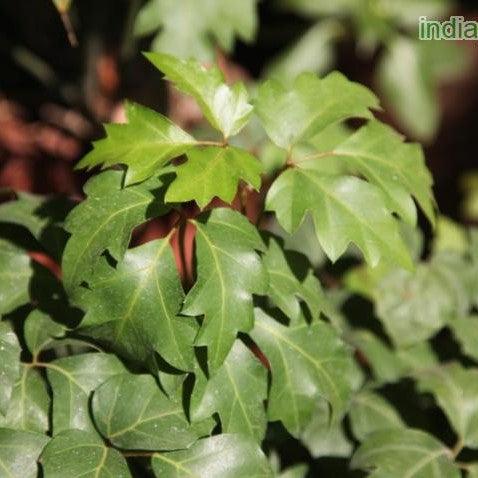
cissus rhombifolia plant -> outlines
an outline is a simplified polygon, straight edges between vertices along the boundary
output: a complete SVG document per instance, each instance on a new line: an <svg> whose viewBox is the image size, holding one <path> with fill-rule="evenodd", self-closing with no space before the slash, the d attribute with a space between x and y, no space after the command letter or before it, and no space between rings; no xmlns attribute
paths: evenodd
<svg viewBox="0 0 478 478"><path fill-rule="evenodd" d="M373 117L380 104L371 91L335 72L323 78L305 72L287 89L274 80L261 84L252 100L243 84L227 85L219 69L155 52L145 55L178 90L194 98L217 135L199 140L158 113L137 104L126 104L127 123L106 125L106 137L96 142L78 166L105 168L85 184L85 199L77 204L23 194L0 207L2 224L0 321L0 465L6 475L16 477L135 476L227 478L238 477L306 476L307 466L298 465L284 471L274 453L274 439L266 434L272 423L279 423L314 456L351 456L354 446L345 436L341 423L348 416L355 439L362 444L350 463L356 468L371 469L374 477L426 476L460 476L451 451L428 433L409 428L375 388L378 382L367 378L362 368L364 356L369 367L383 367L387 346L369 334L346 327L338 305L323 289L315 265L308 261L300 272L281 238L268 230L270 221L277 220L284 236L292 237L307 225L317 245L333 263L346 255L363 256L366 264L346 278L347 287L375 301L378 313L397 348L418 340L400 330L406 320L417 320L421 339L429 339L460 305L460 295L447 302L442 298L432 327L413 302L409 312L398 312L388 297L392 289L412 282L428 290L428 275L451 262L421 265L405 231L416 229L418 206L433 226L436 222L431 180L420 145L407 143L400 135ZM261 152L241 148L241 130L258 121L280 159L273 168L266 167ZM420 377L420 388L436 394L466 443L475 444L473 435L466 435L467 425L448 402L450 394L433 375ZM169 218L170 229L164 236L139 245L131 240L133 230L155 218ZM187 228L194 231L194 279L190 285L179 272L186 259L184 235ZM402 377L412 354L390 349L389 376ZM32 249L61 260L61 278L28 257ZM253 190L265 192L260 218L253 223L245 212ZM446 370L460 386L467 386L466 373L453 366ZM386 291L379 290L390 274L398 277ZM344 124L352 118L362 126L352 129Z"/></svg>

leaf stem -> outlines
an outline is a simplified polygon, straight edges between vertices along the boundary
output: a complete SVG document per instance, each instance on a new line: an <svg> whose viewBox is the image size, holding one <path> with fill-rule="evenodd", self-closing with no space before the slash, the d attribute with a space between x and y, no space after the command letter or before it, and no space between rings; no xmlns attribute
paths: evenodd
<svg viewBox="0 0 478 478"><path fill-rule="evenodd" d="M460 437L456 443L451 451L452 453L453 459L454 459L459 455L462 450L464 446L464 443L462 438Z"/></svg>
<svg viewBox="0 0 478 478"><path fill-rule="evenodd" d="M198 146L214 146L223 148L228 146L228 144L227 140L221 141L210 141L204 140L206 141L197 141L196 144Z"/></svg>

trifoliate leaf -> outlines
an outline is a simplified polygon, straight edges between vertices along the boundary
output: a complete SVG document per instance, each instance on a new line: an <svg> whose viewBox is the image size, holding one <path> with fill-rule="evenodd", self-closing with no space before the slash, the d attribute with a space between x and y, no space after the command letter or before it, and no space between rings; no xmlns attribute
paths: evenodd
<svg viewBox="0 0 478 478"><path fill-rule="evenodd" d="M0 469L2 469L2 476L10 478L37 478L39 471L37 461L42 450L50 438L45 435L31 432L8 429L9 428L0 428Z"/></svg>
<svg viewBox="0 0 478 478"><path fill-rule="evenodd" d="M0 350L1 354L0 367L0 413L5 415L11 398L14 386L20 374L20 359L21 349L16 335L7 322L0 322Z"/></svg>
<svg viewBox="0 0 478 478"><path fill-rule="evenodd" d="M411 429L390 429L376 432L368 436L364 443L360 446L353 457L351 464L353 469L373 470L372 476L378 478L402 478L407 476L425 478L460 478L461 474L458 468L453 464L451 451L433 437L422 431Z"/></svg>
<svg viewBox="0 0 478 478"><path fill-rule="evenodd" d="M407 222L413 226L416 222L416 209L412 199L415 198L432 224L435 220L434 203L432 188L433 181L430 173L426 167L422 148L417 144L404 143L402 137L389 127L377 121L371 121L329 152L318 153L316 158L301 164L302 167L311 167L330 156L332 160L343 162L350 172L361 175L380 188L384 194L389 209L396 212Z"/></svg>
<svg viewBox="0 0 478 478"><path fill-rule="evenodd" d="M310 139L331 124L351 118L374 118L369 108L378 108L378 100L368 89L361 85L350 81L340 73L334 72L321 79L310 73L305 73L297 77L291 89L287 90L279 83L273 80L269 80L260 86L257 97L254 103L256 112L260 119L268 135L274 143L283 148L288 150L298 143Z"/></svg>
<svg viewBox="0 0 478 478"><path fill-rule="evenodd" d="M193 319L177 317L183 301L184 296L169 239L165 238L152 241L127 251L122 261L113 269L104 260L89 281L91 293L86 293L82 299L87 312L80 326L80 333L95 338L131 361L145 363L157 352L170 364L181 370L192 370L194 359L192 343L197 332L197 326Z"/></svg>
<svg viewBox="0 0 478 478"><path fill-rule="evenodd" d="M240 2L233 0L151 0L139 11L135 26L135 34L144 35L160 30L153 40L152 47L154 51L168 53L183 58L193 57L202 60L210 60L214 57L216 42L227 52L232 50L236 34L244 41L251 41L254 37L257 26L256 0L244 0ZM181 35L176 34L180 29Z"/></svg>
<svg viewBox="0 0 478 478"><path fill-rule="evenodd" d="M56 435L46 446L41 456L41 462L46 478L107 478L111 477L120 478L127 478L131 477L126 460L117 450L107 447L96 434L80 430L69 430Z"/></svg>
<svg viewBox="0 0 478 478"><path fill-rule="evenodd" d="M271 366L272 380L268 405L268 417L270 421L281 420L290 433L297 436L304 430L314 412L318 398L326 399L331 405L332 421L337 421L345 411L351 394L352 355L350 350L345 346L331 326L321 321L315 321L310 325L303 321L287 327L272 319L259 309L256 309L256 321L251 336L266 356Z"/></svg>
<svg viewBox="0 0 478 478"><path fill-rule="evenodd" d="M405 427L403 422L394 408L383 398L378 394L371 391L363 390L353 397L349 414L351 427L353 434L357 440L362 441L369 435L374 432L385 429Z"/></svg>
<svg viewBox="0 0 478 478"><path fill-rule="evenodd" d="M460 344L464 354L472 358L476 361L478 361L478 315L471 315L471 316L459 318L451 321L449 325L452 330L454 335Z"/></svg>
<svg viewBox="0 0 478 478"><path fill-rule="evenodd" d="M196 143L195 139L173 123L167 118L156 112L138 104L126 103L127 124L109 124L105 126L107 137L93 143L93 150L82 159L77 167L81 168L86 167L90 168L101 164L106 167L121 163L128 167L125 179L126 185L142 181L159 172L162 167L172 159L182 155Z"/></svg>
<svg viewBox="0 0 478 478"><path fill-rule="evenodd" d="M318 239L324 251L331 260L335 261L344 253L352 241L359 247L368 263L374 268L381 260L393 261L408 269L413 267L409 253L400 235L398 224L384 205L384 196L377 187L358 178L350 176L327 176L315 171L296 167L282 173L269 190L266 201L266 208L276 213L279 222L286 231L294 232L299 226L308 212L312 214Z"/></svg>
<svg viewBox="0 0 478 478"><path fill-rule="evenodd" d="M1 426L11 428L42 433L46 433L49 428L49 418L50 400L45 381L38 371L27 365L23 365L18 379L14 387L5 418L0 417L0 422Z"/></svg>
<svg viewBox="0 0 478 478"><path fill-rule="evenodd" d="M267 287L267 275L255 250L264 250L265 247L256 228L241 214L229 209L219 208L198 218L194 223L196 227L196 253L198 268L197 281L187 296L182 313L193 316L201 315L205 316L201 329L196 339L196 345L206 345L208 349L208 362L212 370L217 369L224 361L239 331L247 332L252 328L254 323L252 294L265 294Z"/></svg>
<svg viewBox="0 0 478 478"><path fill-rule="evenodd" d="M301 309L300 300L304 300L312 314L315 318L320 314L321 308L321 303L323 299L319 281L311 275L307 276L302 282L296 277L287 261L286 256L276 240L269 238L268 248L262 258L265 269L266 268L269 278L269 288L267 294L275 305L281 309L292 321L297 321L301 315Z"/></svg>
<svg viewBox="0 0 478 478"><path fill-rule="evenodd" d="M161 390L152 376L123 374L112 378L98 388L93 394L92 405L94 420L101 434L117 447L127 449L160 450L167 450L190 447L199 437L187 420L181 403L170 400Z"/></svg>
<svg viewBox="0 0 478 478"><path fill-rule="evenodd" d="M223 75L217 66L207 69L196 60L181 60L169 55L157 53L147 53L146 57L161 71L165 74L167 79L173 82L177 89L194 97L206 118L213 127L222 133L225 138L235 135L243 128L248 121L253 108L248 102L248 93L243 83L237 83L230 87L225 83Z"/></svg>
<svg viewBox="0 0 478 478"><path fill-rule="evenodd" d="M465 369L457 363L434 368L416 373L417 386L420 391L432 393L438 404L443 410L454 429L465 445L470 448L478 448L478 369Z"/></svg>
<svg viewBox="0 0 478 478"><path fill-rule="evenodd" d="M441 254L429 262L418 266L415 272L396 270L387 275L379 282L376 294L376 312L378 316L394 343L402 347L421 342L431 337L451 320L466 315L471 304L464 273L468 265L460 257L453 254Z"/></svg>
<svg viewBox="0 0 478 478"><path fill-rule="evenodd" d="M187 154L188 158L186 162L175 169L176 177L168 188L165 198L165 202L183 202L194 200L203 209L215 196L230 204L236 195L239 181L243 180L258 191L261 181L262 165L254 156L241 149L233 147L209 147L201 149L193 149Z"/></svg>
<svg viewBox="0 0 478 478"><path fill-rule="evenodd" d="M90 418L89 407L91 392L112 376L123 373L125 369L116 356L102 353L87 353L54 360L48 364L47 377L52 389L53 399L52 422L54 435L68 429L77 429L94 432L95 428Z"/></svg>
<svg viewBox="0 0 478 478"><path fill-rule="evenodd" d="M353 450L353 445L347 437L344 431L342 422L330 423L330 417L329 404L324 400L319 400L316 408L309 422L300 437L301 441L309 451L313 458L317 458L325 456L330 457L350 457Z"/></svg>
<svg viewBox="0 0 478 478"><path fill-rule="evenodd" d="M22 305L29 302L29 284L33 273L30 259L26 252L7 241L0 239L0 280L1 284L0 293L0 316L8 313Z"/></svg>
<svg viewBox="0 0 478 478"><path fill-rule="evenodd" d="M267 397L267 370L245 345L237 339L223 364L208 380L199 369L196 374L195 387L191 399L191 409L190 413L192 421L198 421L211 416L217 412L221 420L221 428L223 433L241 433L253 437L260 443L264 437L267 419L263 402Z"/></svg>
<svg viewBox="0 0 478 478"><path fill-rule="evenodd" d="M159 478L187 478L191 477L204 478L272 478L273 474L267 459L253 438L239 434L219 434L199 441L188 449L166 453L157 453L153 455L152 464L155 475Z"/></svg>
<svg viewBox="0 0 478 478"><path fill-rule="evenodd" d="M35 310L30 313L25 322L24 327L25 342L33 357L39 356L37 355L55 341L56 338L64 334L66 330L65 326L54 321L46 314L39 310Z"/></svg>
<svg viewBox="0 0 478 478"><path fill-rule="evenodd" d="M69 214L65 227L71 235L64 252L62 265L64 284L67 291L71 293L75 287L88 279L99 256L106 250L117 260L121 259L127 248L133 228L155 215L160 215L165 209L155 202L155 191L162 185L155 179L140 185L121 189L121 185L123 174L119 171L107 171L91 179L84 188L88 197Z"/></svg>

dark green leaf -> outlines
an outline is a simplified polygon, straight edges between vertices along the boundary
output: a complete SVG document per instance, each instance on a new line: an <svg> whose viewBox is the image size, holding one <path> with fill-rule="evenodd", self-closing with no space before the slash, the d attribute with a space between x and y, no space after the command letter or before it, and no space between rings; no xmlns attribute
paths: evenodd
<svg viewBox="0 0 478 478"><path fill-rule="evenodd" d="M41 456L41 462L46 478L106 478L110 477L119 478L127 478L132 476L125 459L117 450L107 447L97 435L80 430L68 430L54 437L45 448Z"/></svg>
<svg viewBox="0 0 478 478"><path fill-rule="evenodd" d="M252 294L265 294L267 286L267 275L255 250L261 250L265 247L255 227L241 214L229 209L219 208L201 217L194 223L196 227L196 252L198 267L198 275L196 283L187 296L182 313L193 316L205 314L205 318L201 329L196 339L196 345L208 345L208 362L212 369L217 369L225 359L234 341L238 331L246 332L252 328L254 319L253 314Z"/></svg>
<svg viewBox="0 0 478 478"><path fill-rule="evenodd" d="M0 413L4 415L6 414L15 383L20 373L20 359L21 349L16 335L7 322L0 322L0 350L1 354L0 367Z"/></svg>
<svg viewBox="0 0 478 478"><path fill-rule="evenodd" d="M118 353L135 362L148 363L156 350L168 363L181 370L192 370L194 357L192 344L197 331L197 324L191 319L177 316L182 304L184 296L169 240L169 238L152 241L127 251L122 261L114 269L103 261L88 282L93 292L84 294L82 301L87 312L80 326L80 333L94 338L106 344Z"/></svg>
<svg viewBox="0 0 478 478"><path fill-rule="evenodd" d="M273 474L266 457L252 438L239 434L222 434L199 441L187 450L155 454L152 461L155 474L158 478L186 478L190 477L205 478L272 478Z"/></svg>
<svg viewBox="0 0 478 478"><path fill-rule="evenodd" d="M98 388L94 393L92 401L92 409L96 425L103 436L116 446L124 449L167 450L189 447L200 437L189 423L185 415L181 404L171 400L162 392L152 376L123 374L112 378Z"/></svg>
<svg viewBox="0 0 478 478"><path fill-rule="evenodd" d="M238 340L236 340L224 363L214 375L208 379L199 370L196 375L195 389L191 398L191 418L194 422L211 416L217 412L221 420L222 429L223 433L240 433L251 436L260 442L264 437L266 425L266 416L263 402L267 397L267 370L244 344Z"/></svg>

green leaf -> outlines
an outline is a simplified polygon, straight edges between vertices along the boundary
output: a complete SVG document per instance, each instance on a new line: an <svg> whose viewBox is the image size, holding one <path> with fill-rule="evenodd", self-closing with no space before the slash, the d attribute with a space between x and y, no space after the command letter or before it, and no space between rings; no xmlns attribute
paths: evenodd
<svg viewBox="0 0 478 478"><path fill-rule="evenodd" d="M325 20L319 22L314 25L301 36L298 41L272 61L272 62L267 68L264 76L268 78L273 78L283 82L292 83L295 78L301 73L307 71L319 73L325 73L333 65L335 58L333 46L333 41L337 39L342 32L342 27L336 20Z"/></svg>
<svg viewBox="0 0 478 478"><path fill-rule="evenodd" d="M106 167L118 164L125 164L128 168L125 178L126 185L142 181L159 172L163 166L171 160L185 153L196 143L195 139L162 115L146 107L132 103L125 104L127 124L109 124L105 126L107 137L94 143L93 150L82 159L77 167L81 168L86 167L90 168L101 164Z"/></svg>
<svg viewBox="0 0 478 478"><path fill-rule="evenodd" d="M236 134L243 128L248 121L252 111L252 107L248 102L248 93L243 83L237 83L230 87L225 83L223 75L217 66L207 69L196 60L182 60L166 54L156 53L147 53L146 56L150 62L166 75L167 79L174 83L177 89L186 94L190 95L196 100L204 115L211 125L223 134L225 139Z"/></svg>
<svg viewBox="0 0 478 478"><path fill-rule="evenodd" d="M165 198L165 202L185 202L193 200L203 209L215 196L230 204L236 195L239 181L242 180L258 191L261 181L262 165L254 156L241 149L233 147L209 147L201 149L193 149L187 154L188 158L186 162L175 169L176 177L168 188Z"/></svg>
<svg viewBox="0 0 478 478"><path fill-rule="evenodd" d="M467 462L467 466L466 468L467 472L466 476L468 477L466 478L477 478L478 476L478 463L472 463L468 464Z"/></svg>
<svg viewBox="0 0 478 478"><path fill-rule="evenodd" d="M9 403L11 399L15 383L20 373L20 359L21 349L16 335L7 322L0 322L0 350L1 354L0 369L0 413L5 415L7 411Z"/></svg>
<svg viewBox="0 0 478 478"><path fill-rule="evenodd" d="M0 417L1 426L11 428L42 433L46 433L49 429L49 418L50 400L45 381L38 371L27 365L23 365L21 371L18 381L15 384L7 412L4 419Z"/></svg>
<svg viewBox="0 0 478 478"><path fill-rule="evenodd" d="M419 265L414 273L402 270L396 270L381 279L376 292L376 313L393 341L397 346L405 346L421 342L431 337L451 320L466 315L470 305L470 299L465 277L463 273L468 266L461 257L451 254L440 254L427 263Z"/></svg>
<svg viewBox="0 0 478 478"><path fill-rule="evenodd" d="M37 478L39 472L37 462L39 456L43 448L50 438L45 435L32 432L14 430L6 428L0 428L0 469L3 476L10 478Z"/></svg>
<svg viewBox="0 0 478 478"><path fill-rule="evenodd" d="M123 373L125 369L116 356L102 353L87 353L58 359L49 363L47 367L47 376L53 392L53 399L52 422L54 435L69 429L77 429L94 432L95 430L89 414L89 400L93 391L112 376Z"/></svg>
<svg viewBox="0 0 478 478"><path fill-rule="evenodd" d="M321 321L315 321L310 325L303 321L287 327L272 319L259 309L256 309L255 329L250 334L268 360L271 367L272 380L268 405L268 417L270 421L281 420L290 433L297 436L304 430L314 412L318 398L322 398L328 401L331 407L332 421L337 421L345 411L350 398L351 390L352 355L350 350L344 345L331 326Z"/></svg>
<svg viewBox="0 0 478 478"><path fill-rule="evenodd" d="M393 428L400 428L404 426L403 422L398 414L392 406L380 395L371 391L363 390L353 397L349 414L351 427L356 440L363 441L372 433L381 430Z"/></svg>
<svg viewBox="0 0 478 478"><path fill-rule="evenodd" d="M163 393L152 376L123 374L112 378L95 390L92 401L92 409L95 422L101 434L117 447L125 449L164 450L186 448L193 444L199 437L186 418L181 404L171 400Z"/></svg>
<svg viewBox="0 0 478 478"><path fill-rule="evenodd" d="M431 141L438 130L440 117L437 87L427 61L420 46L420 42L411 40L403 36L396 35L388 45L387 49L378 66L378 86L386 102L390 104L395 114L402 125L418 139L425 141ZM397 70L402 73L397 75Z"/></svg>
<svg viewBox="0 0 478 478"><path fill-rule="evenodd" d="M192 343L197 332L197 326L192 319L177 316L182 304L184 297L169 238L152 241L127 251L122 261L114 269L102 261L89 282L91 292L84 295L81 300L87 312L80 326L80 333L94 338L107 345L121 355L134 362L147 363L156 350L167 362L180 370L192 370L194 359Z"/></svg>
<svg viewBox="0 0 478 478"><path fill-rule="evenodd" d="M350 457L353 450L353 445L348 439L343 429L342 422L330 423L330 413L328 403L324 400L319 400L315 411L300 438L301 442L306 446L313 458L326 457Z"/></svg>
<svg viewBox="0 0 478 478"><path fill-rule="evenodd" d="M299 142L308 140L331 124L351 118L374 118L369 108L378 108L378 100L368 89L359 84L351 82L339 72L334 72L321 79L313 74L305 73L297 77L291 89L287 90L279 83L273 80L269 80L260 86L257 97L254 103L255 109L268 135L274 143L283 148L289 150Z"/></svg>
<svg viewBox="0 0 478 478"><path fill-rule="evenodd" d="M26 252L7 241L0 239L0 281L2 285L0 289L0 316L8 313L20 306L29 302L29 284L33 273L30 259Z"/></svg>
<svg viewBox="0 0 478 478"><path fill-rule="evenodd" d="M286 231L293 233L304 219L306 213L310 212L314 220L316 233L320 244L329 258L334 262L344 253L351 242L355 243L363 253L368 263L374 268L381 260L393 261L408 269L413 267L409 253L400 235L398 224L384 205L384 196L377 187L358 178L349 176L328 176L314 171L295 167L282 173L269 190L266 201L266 209L276 212L278 221Z"/></svg>
<svg viewBox="0 0 478 478"><path fill-rule="evenodd" d="M37 357L39 353L53 343L57 338L65 333L66 329L63 325L53 321L48 315L38 310L33 310L28 316L24 325L24 334L26 344L33 357Z"/></svg>
<svg viewBox="0 0 478 478"><path fill-rule="evenodd" d="M217 412L221 418L222 433L240 433L251 436L259 442L264 438L267 420L263 402L267 397L267 370L245 345L237 339L223 364L208 380L199 369L196 375L195 387L191 399L191 420L198 421L209 417Z"/></svg>
<svg viewBox="0 0 478 478"><path fill-rule="evenodd" d="M457 339L461 346L463 353L478 362L478 315L471 315L471 316L459 318L451 321L449 325L451 328L456 339Z"/></svg>
<svg viewBox="0 0 478 478"><path fill-rule="evenodd" d="M230 209L218 208L207 214L199 217L194 223L196 227L196 253L198 268L196 283L187 295L182 313L189 316L205 315L204 320L195 344L208 346L208 362L212 370L217 369L224 361L239 331L248 332L254 325L252 294L265 294L267 287L267 275L255 250L264 250L265 247L255 227L241 214Z"/></svg>
<svg viewBox="0 0 478 478"><path fill-rule="evenodd" d="M75 287L88 279L99 256L106 250L117 260L121 259L129 243L132 229L148 219L164 212L164 208L155 202L155 194L151 191L159 188L161 184L155 179L137 186L121 189L123 173L119 171L107 171L91 179L84 188L87 199L74 208L68 217L65 227L72 235L69 240L65 249L62 263L63 279L66 290L71 293Z"/></svg>
<svg viewBox="0 0 478 478"><path fill-rule="evenodd" d="M314 317L318 317L322 308L323 294L320 286L320 282L311 274L307 276L302 282L296 277L289 264L283 251L276 240L269 238L268 248L262 258L264 266L269 276L269 288L267 294L275 305L281 309L292 321L298 321L302 314L300 302L301 300L305 302Z"/></svg>
<svg viewBox="0 0 478 478"><path fill-rule="evenodd" d="M436 232L433 243L433 249L434 253L439 253L445 251L454 251L460 254L465 254L468 248L468 242L466 230L457 223L445 216L439 216L437 223Z"/></svg>
<svg viewBox="0 0 478 478"><path fill-rule="evenodd" d="M249 42L254 38L257 26L256 0L245 0L239 3L233 0L150 0L142 8L138 14L135 25L135 34L144 35L160 30L153 40L152 49L155 51L168 53L183 58L194 57L203 60L211 60L215 55L216 42L228 53L233 48L235 36L239 36L244 41ZM181 35L176 34L181 30Z"/></svg>
<svg viewBox="0 0 478 478"><path fill-rule="evenodd" d="M406 476L425 478L457 478L462 477L457 467L453 464L451 451L433 437L422 431L411 429L393 429L378 431L368 436L364 443L359 447L352 460L351 467L355 469L373 470L375 471L371 476L378 478L402 478Z"/></svg>
<svg viewBox="0 0 478 478"><path fill-rule="evenodd" d="M343 162L350 173L358 174L363 176L381 189L386 199L388 208L397 213L407 222L414 226L416 222L416 209L412 199L415 198L432 224L435 222L434 201L432 189L433 180L430 173L426 168L423 151L420 145L416 144L404 143L402 137L389 127L377 121L370 121L331 151L317 154L317 159L312 159L306 164L313 168L315 163L322 161L330 154L332 160ZM305 163L301 163L301 167L307 167Z"/></svg>
<svg viewBox="0 0 478 478"><path fill-rule="evenodd" d="M465 445L470 448L478 448L478 369L465 369L457 363L450 364L420 372L416 374L417 386L420 391L432 393L438 404L443 410L454 429Z"/></svg>
<svg viewBox="0 0 478 478"><path fill-rule="evenodd" d="M131 477L126 460L117 450L107 447L97 435L80 430L68 430L54 437L45 448L41 456L41 461L46 478L79 478L105 478L109 477L122 478Z"/></svg>
<svg viewBox="0 0 478 478"><path fill-rule="evenodd" d="M201 478L242 478L246 477L253 478L272 478L273 474L267 459L259 447L251 437L239 434L222 434L199 441L187 450L175 451L167 453L156 453L153 457L152 463L155 476L163 478L186 478L190 477Z"/></svg>

